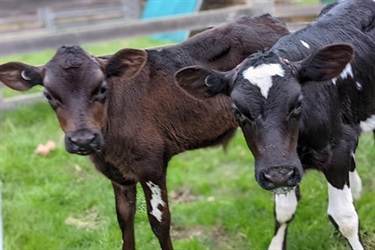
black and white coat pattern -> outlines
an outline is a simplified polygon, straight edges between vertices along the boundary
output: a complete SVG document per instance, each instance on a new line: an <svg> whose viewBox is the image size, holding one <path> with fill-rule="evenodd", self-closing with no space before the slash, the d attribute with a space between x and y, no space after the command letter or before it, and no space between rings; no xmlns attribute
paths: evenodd
<svg viewBox="0 0 375 250"><path fill-rule="evenodd" d="M260 186L275 193L275 207L276 231L268 249L285 249L287 226L294 216L299 200L299 184L306 169L314 168L322 172L327 179L329 196L328 215L333 223L347 240L353 249L363 249L359 231L359 220L352 198L359 198L361 190L361 181L355 169L355 152L361 130L375 130L375 0L344 0L330 5L323 9L319 17L307 27L293 34L281 38L270 50L251 55L232 71L220 72L196 66L183 69L176 74L176 79L185 90L198 97L205 98L221 93L230 95L233 105L233 111L246 139L247 143L255 158L255 177Z"/></svg>

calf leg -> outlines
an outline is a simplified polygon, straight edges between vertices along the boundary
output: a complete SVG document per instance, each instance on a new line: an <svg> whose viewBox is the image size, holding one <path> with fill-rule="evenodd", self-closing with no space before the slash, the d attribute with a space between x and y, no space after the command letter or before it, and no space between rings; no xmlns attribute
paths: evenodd
<svg viewBox="0 0 375 250"><path fill-rule="evenodd" d="M170 237L170 213L168 205L167 193L165 176L160 180L154 180L140 181L145 194L145 200L146 198L148 216L150 224L154 233L158 239L161 247L164 250L169 250L173 249Z"/></svg>
<svg viewBox="0 0 375 250"><path fill-rule="evenodd" d="M351 156L350 163L349 182L350 187L352 195L353 198L357 200L358 199L361 197L362 187L362 183L361 179L356 170L355 156L355 152L358 145L358 138L355 144Z"/></svg>
<svg viewBox="0 0 375 250"><path fill-rule="evenodd" d="M275 234L269 246L268 250L277 250L281 249L286 250L286 240L288 225L293 218L297 208L298 202L300 197L299 192L299 185L296 189L289 192L285 194L275 194L275 204L274 208L275 220Z"/></svg>
<svg viewBox="0 0 375 250"><path fill-rule="evenodd" d="M349 185L349 171L343 173L342 169L337 171L324 172L328 181L328 195L329 199L328 210L328 214L330 219L336 227L341 233L349 242L353 250L357 250L364 249L360 238L359 231L359 219L354 205L351 191Z"/></svg>
<svg viewBox="0 0 375 250"><path fill-rule="evenodd" d="M114 182L111 183L113 187L115 196L117 217L119 225L122 231L122 235L123 243L122 249L126 250L131 249L129 250L135 249L134 232L134 218L136 210L136 184L124 185L120 185Z"/></svg>
<svg viewBox="0 0 375 250"><path fill-rule="evenodd" d="M362 187L362 183L361 179L356 170L349 172L350 186L351 191L352 195L352 197L356 200L358 200L361 196Z"/></svg>

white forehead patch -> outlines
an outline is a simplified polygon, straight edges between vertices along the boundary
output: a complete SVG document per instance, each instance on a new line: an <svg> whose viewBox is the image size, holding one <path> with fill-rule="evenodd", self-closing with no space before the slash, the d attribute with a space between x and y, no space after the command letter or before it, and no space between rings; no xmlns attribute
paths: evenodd
<svg viewBox="0 0 375 250"><path fill-rule="evenodd" d="M309 49L310 49L310 45L306 42L302 40L299 41L302 43L303 47L304 46Z"/></svg>
<svg viewBox="0 0 375 250"><path fill-rule="evenodd" d="M268 95L269 90L272 86L272 76L278 75L279 76L283 77L285 73L280 64L263 64L256 67L251 67L243 71L243 77L248 80L252 84L259 87L262 95L267 99Z"/></svg>

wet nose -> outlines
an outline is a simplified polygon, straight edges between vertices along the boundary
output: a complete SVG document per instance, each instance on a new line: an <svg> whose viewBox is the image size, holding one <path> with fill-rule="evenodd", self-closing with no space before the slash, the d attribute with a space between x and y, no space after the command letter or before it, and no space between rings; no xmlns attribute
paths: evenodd
<svg viewBox="0 0 375 250"><path fill-rule="evenodd" d="M279 167L274 167L261 171L260 176L263 179L264 187L268 189L273 189L281 187L293 187L297 185L301 179L301 177L297 168L292 166L281 166Z"/></svg>
<svg viewBox="0 0 375 250"><path fill-rule="evenodd" d="M90 132L86 130L82 130L75 133L75 134L69 137L69 140L79 147L86 147L90 145L95 139L97 135L94 133Z"/></svg>

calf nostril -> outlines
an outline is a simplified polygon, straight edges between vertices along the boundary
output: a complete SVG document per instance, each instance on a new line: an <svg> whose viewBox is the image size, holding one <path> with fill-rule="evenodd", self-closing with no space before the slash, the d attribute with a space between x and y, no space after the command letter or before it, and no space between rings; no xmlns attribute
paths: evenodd
<svg viewBox="0 0 375 250"><path fill-rule="evenodd" d="M69 137L69 140L75 143L78 141L77 137Z"/></svg>
<svg viewBox="0 0 375 250"><path fill-rule="evenodd" d="M95 139L96 135L94 134L90 134L86 135L86 138L85 139L89 142L91 142Z"/></svg>
<svg viewBox="0 0 375 250"><path fill-rule="evenodd" d="M79 132L74 135L70 137L69 138L70 141L75 144L79 146L86 146L93 142L97 136L97 134L93 133L83 132Z"/></svg>
<svg viewBox="0 0 375 250"><path fill-rule="evenodd" d="M292 170L288 172L285 176L285 178L289 178L288 179L292 177L294 174L294 170Z"/></svg>
<svg viewBox="0 0 375 250"><path fill-rule="evenodd" d="M290 186L295 186L296 178L296 169L288 167L276 167L263 171L262 175L265 185L270 189L281 187Z"/></svg>
<svg viewBox="0 0 375 250"><path fill-rule="evenodd" d="M273 176L267 173L263 173L263 178L266 184L268 189L272 189L275 188L275 185L273 181Z"/></svg>
<svg viewBox="0 0 375 250"><path fill-rule="evenodd" d="M271 180L272 178L273 177L269 174L265 173L263 173L264 178L267 180Z"/></svg>

